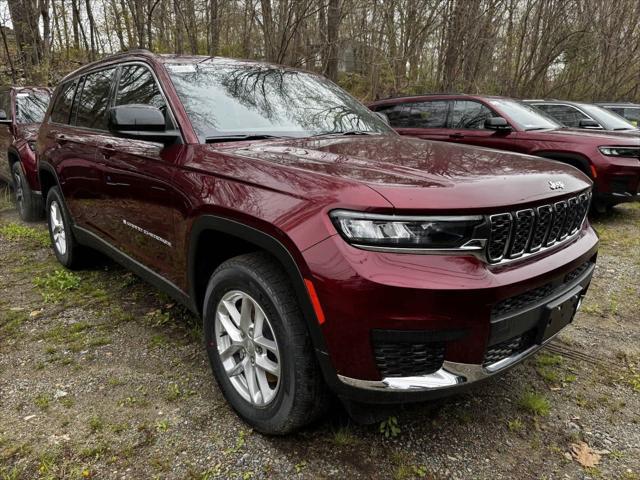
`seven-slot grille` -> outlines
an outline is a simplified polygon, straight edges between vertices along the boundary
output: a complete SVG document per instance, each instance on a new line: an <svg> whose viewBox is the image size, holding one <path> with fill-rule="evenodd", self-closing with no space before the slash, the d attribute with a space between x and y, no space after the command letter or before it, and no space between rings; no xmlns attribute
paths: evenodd
<svg viewBox="0 0 640 480"><path fill-rule="evenodd" d="M511 213L503 213L490 216L490 236L487 248L487 259L493 263L506 259L515 259L526 253L532 253L551 246L566 239L576 233L581 226L588 210L591 194L584 193L577 196L551 204L523 210Z"/></svg>

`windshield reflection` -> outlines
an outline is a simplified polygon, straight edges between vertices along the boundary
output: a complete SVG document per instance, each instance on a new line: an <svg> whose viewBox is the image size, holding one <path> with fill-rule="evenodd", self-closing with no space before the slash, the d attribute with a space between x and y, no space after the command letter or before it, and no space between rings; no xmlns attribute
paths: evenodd
<svg viewBox="0 0 640 480"><path fill-rule="evenodd" d="M47 110L50 98L50 93L43 91L35 91L27 93L18 93L16 96L16 122L19 124L41 123Z"/></svg>
<svg viewBox="0 0 640 480"><path fill-rule="evenodd" d="M301 137L336 132L355 132L392 133L391 129L379 118L338 86L314 74L259 64L233 64L212 60L204 64L168 64L167 67L179 96L201 141L223 135L268 135Z"/></svg>

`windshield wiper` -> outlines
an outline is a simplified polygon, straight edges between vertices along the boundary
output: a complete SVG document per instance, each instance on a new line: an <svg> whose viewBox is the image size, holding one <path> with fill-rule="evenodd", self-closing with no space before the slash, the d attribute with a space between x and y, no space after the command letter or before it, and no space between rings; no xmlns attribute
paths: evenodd
<svg viewBox="0 0 640 480"><path fill-rule="evenodd" d="M205 138L205 143L215 143L230 142L252 140L272 139L283 138L293 138L291 137L281 136L265 134L240 134L236 135L230 135L210 136Z"/></svg>
<svg viewBox="0 0 640 480"><path fill-rule="evenodd" d="M358 135L378 135L378 132L365 131L357 130L348 130L346 131L336 131L326 132L318 134L313 135L310 137L327 136L335 136Z"/></svg>
<svg viewBox="0 0 640 480"><path fill-rule="evenodd" d="M548 127L531 127L533 128L529 128L525 129L525 131L529 131L544 130L548 129ZM566 128L565 126L564 128Z"/></svg>

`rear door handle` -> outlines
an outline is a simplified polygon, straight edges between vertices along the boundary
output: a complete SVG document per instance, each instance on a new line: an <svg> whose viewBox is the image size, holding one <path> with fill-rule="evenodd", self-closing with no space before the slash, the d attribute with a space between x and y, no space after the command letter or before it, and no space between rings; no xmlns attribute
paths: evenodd
<svg viewBox="0 0 640 480"><path fill-rule="evenodd" d="M454 133L449 135L449 138L455 139L459 139L464 138L464 135L460 133Z"/></svg>
<svg viewBox="0 0 640 480"><path fill-rule="evenodd" d="M63 134L57 134L55 138L56 143L57 143L60 145L64 145L68 141L65 135Z"/></svg>

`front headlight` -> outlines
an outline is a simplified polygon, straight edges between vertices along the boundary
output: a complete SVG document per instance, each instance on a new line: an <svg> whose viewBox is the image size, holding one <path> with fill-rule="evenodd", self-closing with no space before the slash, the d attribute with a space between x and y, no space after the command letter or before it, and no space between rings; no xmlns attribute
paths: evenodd
<svg viewBox="0 0 640 480"><path fill-rule="evenodd" d="M611 146L602 146L598 148L602 154L606 156L640 158L640 147L629 147L623 146L619 147Z"/></svg>
<svg viewBox="0 0 640 480"><path fill-rule="evenodd" d="M460 248L481 249L484 243L480 240L476 240L474 234L477 228L485 222L482 216L453 216L411 217L388 215L381 215L342 210L336 210L329 213L336 228L346 241L352 244L363 246L394 248L437 249L456 249Z"/></svg>

